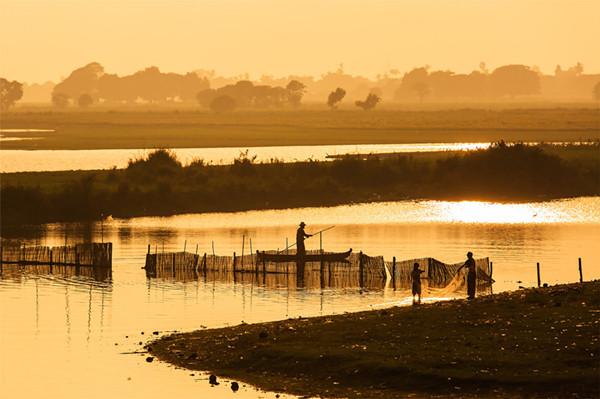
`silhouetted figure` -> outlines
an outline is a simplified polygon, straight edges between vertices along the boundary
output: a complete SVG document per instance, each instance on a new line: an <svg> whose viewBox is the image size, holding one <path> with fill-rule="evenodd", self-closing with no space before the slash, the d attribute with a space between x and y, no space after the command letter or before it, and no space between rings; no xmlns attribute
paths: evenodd
<svg viewBox="0 0 600 399"><path fill-rule="evenodd" d="M305 238L312 237L304 231L304 227L307 225L303 222L301 222L297 231L296 241L297 251L298 256L304 256L306 251L305 248L304 242Z"/></svg>
<svg viewBox="0 0 600 399"><path fill-rule="evenodd" d="M468 299L475 299L476 283L476 266L474 258L472 252L468 252L466 262L456 271L459 272L463 267L467 267L468 272L467 279L467 285Z"/></svg>
<svg viewBox="0 0 600 399"><path fill-rule="evenodd" d="M419 263L415 262L413 270L411 273L412 285L413 305L421 304L421 281L420 277L424 270L419 270ZM418 295L418 301L414 298Z"/></svg>
<svg viewBox="0 0 600 399"><path fill-rule="evenodd" d="M231 383L231 388L233 392L237 392L239 389L239 384L235 381Z"/></svg>
<svg viewBox="0 0 600 399"><path fill-rule="evenodd" d="M213 374L212 373L209 377L209 384L211 384L211 386L218 385L221 383L217 382L217 377Z"/></svg>

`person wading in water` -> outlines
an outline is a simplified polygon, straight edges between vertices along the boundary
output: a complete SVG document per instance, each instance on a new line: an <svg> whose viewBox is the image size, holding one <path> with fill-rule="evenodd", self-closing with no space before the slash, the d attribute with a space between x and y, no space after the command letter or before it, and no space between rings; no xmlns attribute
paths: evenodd
<svg viewBox="0 0 600 399"><path fill-rule="evenodd" d="M421 301L421 274L425 271L419 269L419 263L415 262L413 270L411 273L412 285L413 305L420 305ZM418 295L418 303L416 298Z"/></svg>
<svg viewBox="0 0 600 399"><path fill-rule="evenodd" d="M457 274L463 267L467 267L468 271L467 280L467 285L468 299L475 299L476 283L476 265L474 261L472 252L467 252L467 258L468 258L464 264L457 270Z"/></svg>
<svg viewBox="0 0 600 399"><path fill-rule="evenodd" d="M304 256L306 252L304 242L305 238L307 238L313 236L308 234L304 231L304 227L307 225L303 222L301 222L297 231L296 240L297 254L300 256Z"/></svg>

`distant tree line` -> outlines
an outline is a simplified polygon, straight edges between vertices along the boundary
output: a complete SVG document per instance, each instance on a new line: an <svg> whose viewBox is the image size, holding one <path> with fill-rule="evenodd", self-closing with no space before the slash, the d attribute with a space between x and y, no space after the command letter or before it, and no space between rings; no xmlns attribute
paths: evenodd
<svg viewBox="0 0 600 399"><path fill-rule="evenodd" d="M229 78L217 76L214 71L198 70L184 74L163 73L156 67L150 67L127 76L106 73L103 66L95 62L75 70L58 84L46 83L21 86L23 101L32 102L42 102L50 100L58 107L77 105L85 108L98 103L119 104L150 103L154 104L175 103L198 103L204 107L219 110L292 106L298 106L302 100L326 103L333 111L345 100L366 109L383 100L400 102L455 101L493 101L520 98L540 98L557 99L561 98L594 99L600 102L600 74L585 74L583 65L579 63L569 68L556 67L553 75L545 75L536 67L521 65L504 65L490 72L482 62L476 70L466 74L460 74L447 70L434 70L429 66L417 67L405 73L392 69L372 80L361 76L353 76L344 72L343 64L335 71L323 74L318 78L311 76L291 76L280 78L264 75L256 81L250 81L247 74ZM17 89L13 87L2 104L6 110L22 97L15 100ZM378 102L367 99L371 94L379 98ZM9 81L1 83L6 92ZM217 100L211 107L212 102L223 95L227 98Z"/></svg>
<svg viewBox="0 0 600 399"><path fill-rule="evenodd" d="M196 97L200 105L218 112L232 111L236 108L256 108L281 107L287 104L296 107L300 105L305 92L305 85L299 81L293 80L288 83L285 88L279 86L255 85L250 81L246 80L242 80L234 84L224 86L218 89L206 89L199 92Z"/></svg>
<svg viewBox="0 0 600 399"><path fill-rule="evenodd" d="M115 74L109 74L105 73L103 66L95 62L75 70L65 79L54 87L52 94L52 102L61 108L75 101L79 106L86 107L101 100L108 103L134 103L138 102L157 103L163 103L171 101L194 101L197 93L209 87L208 81L191 72L184 75L173 73L161 73L157 67L150 67L130 75L120 77Z"/></svg>

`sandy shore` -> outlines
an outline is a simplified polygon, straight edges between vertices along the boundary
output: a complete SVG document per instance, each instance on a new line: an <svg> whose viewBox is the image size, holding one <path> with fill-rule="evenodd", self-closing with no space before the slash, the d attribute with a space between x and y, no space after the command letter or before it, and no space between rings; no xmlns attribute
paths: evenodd
<svg viewBox="0 0 600 399"><path fill-rule="evenodd" d="M208 371L217 375L243 381L265 390L308 396L378 398L413 397L565 397L595 398L600 396L599 368L600 302L599 281L580 284L560 285L537 289L527 289L480 297L472 301L462 299L423 305L418 307L401 307L341 315L297 319L176 334L164 337L148 345L149 352L160 359L185 368Z"/></svg>

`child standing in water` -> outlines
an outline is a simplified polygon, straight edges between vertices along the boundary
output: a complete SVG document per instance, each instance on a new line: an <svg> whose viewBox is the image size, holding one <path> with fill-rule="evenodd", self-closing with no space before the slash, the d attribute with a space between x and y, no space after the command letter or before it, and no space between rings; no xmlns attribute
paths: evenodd
<svg viewBox="0 0 600 399"><path fill-rule="evenodd" d="M411 273L412 285L413 305L420 305L421 301L421 282L420 275L425 271L419 269L419 263L415 262L413 270ZM415 298L418 294L418 303Z"/></svg>

